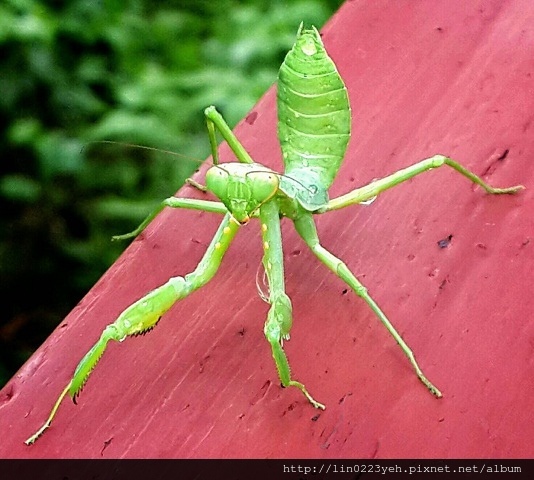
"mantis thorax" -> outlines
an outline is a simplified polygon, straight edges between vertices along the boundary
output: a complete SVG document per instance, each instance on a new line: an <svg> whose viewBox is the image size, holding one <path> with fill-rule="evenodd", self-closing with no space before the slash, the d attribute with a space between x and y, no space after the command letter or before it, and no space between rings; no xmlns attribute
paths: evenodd
<svg viewBox="0 0 534 480"><path fill-rule="evenodd" d="M217 196L236 220L241 223L246 223L254 213L258 210L260 206L274 197L278 190L280 181L277 173L260 164L226 163L222 165L215 165L206 172L206 186L213 194Z"/></svg>

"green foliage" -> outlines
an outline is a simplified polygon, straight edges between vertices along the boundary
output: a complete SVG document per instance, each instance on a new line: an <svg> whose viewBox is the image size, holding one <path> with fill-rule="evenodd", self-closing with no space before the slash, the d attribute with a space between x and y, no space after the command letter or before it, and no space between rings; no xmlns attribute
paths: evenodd
<svg viewBox="0 0 534 480"><path fill-rule="evenodd" d="M292 43L300 21L321 26L339 5L341 0L271 1L194 0L151 2L144 0L73 0L69 1L7 0L0 4L0 113L2 161L0 165L0 292L6 300L0 324L0 386L6 381L125 248L110 242L110 235L130 230L163 198L173 194L209 152L202 109L215 103L233 127L275 80L277 69ZM186 160L143 149L127 148L123 145L97 143L105 139L175 151L196 160Z"/></svg>

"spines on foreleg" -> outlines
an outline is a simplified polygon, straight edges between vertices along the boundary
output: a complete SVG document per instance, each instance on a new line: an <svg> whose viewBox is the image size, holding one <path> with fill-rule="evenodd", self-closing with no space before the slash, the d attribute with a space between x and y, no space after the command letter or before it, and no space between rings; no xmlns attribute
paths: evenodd
<svg viewBox="0 0 534 480"><path fill-rule="evenodd" d="M92 347L82 359L75 370L73 377L69 385L69 394L76 405L77 403L77 398L86 383L89 376L102 356L108 343L109 339L106 339L104 335L111 326L108 326L97 343Z"/></svg>
<svg viewBox="0 0 534 480"><path fill-rule="evenodd" d="M61 393L55 403L48 418L39 430L25 441L28 446L35 442L51 424L61 403L66 395L70 394L75 400L104 352L109 340L122 341L128 336L135 336L142 335L151 330L176 301L182 299L211 279L217 270L227 249L239 228L239 223L232 221L231 215L227 213L201 261L195 270L184 277L173 277L164 284L149 293L123 311L114 323L107 326L102 333L101 337L83 358L76 368L74 376Z"/></svg>
<svg viewBox="0 0 534 480"><path fill-rule="evenodd" d="M128 336L134 336L143 335L154 328L164 313L178 300L190 293L191 289L185 279L181 277L173 277L168 282L152 291L122 312L115 322L106 327L97 343L90 349L77 366L69 389L69 393L75 403L78 396L87 381L89 376L102 356L110 340L122 341Z"/></svg>
<svg viewBox="0 0 534 480"><path fill-rule="evenodd" d="M110 340L121 341L128 336L142 335L154 328L161 317L175 302L189 294L195 287L192 283L181 277L174 277L163 285L157 288L124 310L114 323L107 326L102 333L100 338L81 360L75 370L73 377L58 398L47 420L39 430L25 441L26 445L31 445L48 429L64 397L69 394L75 403L86 382L102 356Z"/></svg>

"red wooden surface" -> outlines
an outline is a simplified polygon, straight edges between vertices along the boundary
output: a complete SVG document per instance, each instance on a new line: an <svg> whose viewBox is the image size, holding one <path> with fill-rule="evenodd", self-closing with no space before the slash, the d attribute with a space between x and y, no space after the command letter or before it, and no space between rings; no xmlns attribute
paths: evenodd
<svg viewBox="0 0 534 480"><path fill-rule="evenodd" d="M342 257L365 284L411 346L428 376L443 390L444 399L434 400L417 380L401 351L363 302L350 293L344 294L345 285L312 257L287 221L284 225L287 288L294 305L294 328L286 347L294 373L328 409L321 413L312 408L297 389L281 389L262 329L268 307L256 294L255 277L262 253L256 221L243 228L213 281L171 310L150 335L110 346L80 397L78 407L66 401L48 432L31 448L22 441L40 426L82 355L123 308L171 276L193 270L220 221L216 214L167 210L130 247L0 393L0 457L378 457L532 457L533 447L534 332L532 283L533 235L534 5L530 0L401 2L385 1L347 2L324 29L324 40L348 86L354 118L350 152L331 193L337 195L433 154L446 153L498 186L522 183L528 188L517 196L491 197L450 170L433 171L381 195L371 207L355 206L317 219L323 244ZM280 168L273 90L255 106L256 120L242 123L236 132L256 160ZM436 241L453 234L449 248L439 249ZM182 189L180 196L198 195L190 188Z"/></svg>

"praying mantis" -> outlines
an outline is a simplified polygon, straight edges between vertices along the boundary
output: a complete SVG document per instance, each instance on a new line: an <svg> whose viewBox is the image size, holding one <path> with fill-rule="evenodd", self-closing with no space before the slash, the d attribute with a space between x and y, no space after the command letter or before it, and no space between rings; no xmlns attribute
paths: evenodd
<svg viewBox="0 0 534 480"><path fill-rule="evenodd" d="M435 155L333 199L328 198L328 189L334 181L345 155L350 136L351 111L346 87L332 59L328 56L317 28L304 28L301 23L294 45L281 65L278 77L278 133L285 169L283 175L253 160L213 105L205 110L213 163L205 175L205 186L193 184L214 194L220 201L171 197L166 199L133 232L112 238L117 241L135 237L166 207L200 210L223 215L223 219L204 255L195 269L186 275L173 277L125 309L116 320L104 329L99 339L80 361L70 381L61 393L44 425L24 442L30 446L49 428L64 397L69 394L75 402L110 341L122 341L127 337L143 334L154 328L162 316L175 304L206 284L216 273L229 246L242 225L258 218L262 236L263 256L262 263L268 286L268 292L260 292L260 296L270 304L264 330L282 386L298 388L314 407L324 410L326 406L314 399L304 384L292 377L288 360L283 347L289 339L292 322L292 303L285 291L283 255L280 222L283 217L290 219L307 246L326 267L343 280L352 291L366 303L400 346L420 380L436 398L443 394L424 374L411 350L385 314L345 263L321 245L313 216L357 204L369 203L381 193L426 171L446 165L491 194L514 194L524 187L520 185L504 188L494 188L457 162L443 155ZM231 163L218 163L217 132L222 135L239 161Z"/></svg>

